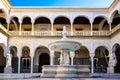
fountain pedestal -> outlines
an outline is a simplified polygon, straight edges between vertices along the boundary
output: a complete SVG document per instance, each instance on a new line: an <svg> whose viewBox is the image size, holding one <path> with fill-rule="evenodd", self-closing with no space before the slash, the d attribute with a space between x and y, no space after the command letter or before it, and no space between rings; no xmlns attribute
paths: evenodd
<svg viewBox="0 0 120 80"><path fill-rule="evenodd" d="M87 65L73 65L73 63L72 61L70 66L70 52L76 52L74 51L80 49L81 43L73 40L68 39L66 36L67 34L66 27L63 27L63 38L61 40L53 42L48 45L50 49L54 51L58 51L61 52L60 59L60 65L47 65L43 66L43 68L42 72L41 77L89 77L90 70L89 67L91 66ZM72 59L73 62L73 57L75 56L72 56L71 60Z"/></svg>
<svg viewBox="0 0 120 80"><path fill-rule="evenodd" d="M72 65L74 66L68 65L70 66L66 65L54 65L52 66L48 65L44 65L43 68L41 76L42 77L57 78L65 78L70 77L68 78L72 77L70 78L75 77L73 78L82 77L90 77L90 74L89 76L90 72L89 66L90 67L89 65Z"/></svg>

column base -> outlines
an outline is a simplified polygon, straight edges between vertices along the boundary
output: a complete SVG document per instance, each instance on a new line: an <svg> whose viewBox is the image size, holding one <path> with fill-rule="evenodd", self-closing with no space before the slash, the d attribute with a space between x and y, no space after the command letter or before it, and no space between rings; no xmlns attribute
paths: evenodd
<svg viewBox="0 0 120 80"><path fill-rule="evenodd" d="M114 67L108 67L107 69L107 73L114 73Z"/></svg>

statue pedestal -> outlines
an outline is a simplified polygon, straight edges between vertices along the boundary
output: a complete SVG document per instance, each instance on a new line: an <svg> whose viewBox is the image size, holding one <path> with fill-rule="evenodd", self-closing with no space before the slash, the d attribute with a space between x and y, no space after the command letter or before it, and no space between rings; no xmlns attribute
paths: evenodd
<svg viewBox="0 0 120 80"><path fill-rule="evenodd" d="M73 78L77 77L75 78L80 77L90 77L90 71L89 67L91 66L87 65L78 65L80 66L72 65L74 66L68 65L54 65L52 66L48 65L44 65L43 68L42 72L41 77L46 78L71 78L75 77Z"/></svg>
<svg viewBox="0 0 120 80"><path fill-rule="evenodd" d="M107 73L114 73L114 67L111 66L107 68Z"/></svg>
<svg viewBox="0 0 120 80"><path fill-rule="evenodd" d="M5 68L5 73L12 73L12 68L13 67L9 66Z"/></svg>

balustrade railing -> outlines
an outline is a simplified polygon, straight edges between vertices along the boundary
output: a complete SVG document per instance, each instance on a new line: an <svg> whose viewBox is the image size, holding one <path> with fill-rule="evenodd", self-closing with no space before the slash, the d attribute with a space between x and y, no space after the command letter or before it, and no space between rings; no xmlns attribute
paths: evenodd
<svg viewBox="0 0 120 80"><path fill-rule="evenodd" d="M90 36L91 35L91 31L74 31L73 35L76 36Z"/></svg>
<svg viewBox="0 0 120 80"><path fill-rule="evenodd" d="M62 36L62 32L64 31L56 31L55 33L54 31L54 36ZM68 36L71 35L70 31L67 31L67 34Z"/></svg>
<svg viewBox="0 0 120 80"><path fill-rule="evenodd" d="M19 31L8 31L8 34L11 36L19 36Z"/></svg>
<svg viewBox="0 0 120 80"><path fill-rule="evenodd" d="M21 35L24 36L31 36L32 32L30 31L21 31Z"/></svg>
<svg viewBox="0 0 120 80"><path fill-rule="evenodd" d="M6 32L7 32L7 30L1 23L0 25L0 29L1 29Z"/></svg>
<svg viewBox="0 0 120 80"><path fill-rule="evenodd" d="M118 30L120 29L120 24L117 25L117 26L112 29L111 34L112 34Z"/></svg>
<svg viewBox="0 0 120 80"><path fill-rule="evenodd" d="M109 36L110 35L110 31L92 31L92 35L95 36Z"/></svg>
<svg viewBox="0 0 120 80"><path fill-rule="evenodd" d="M33 32L34 36L50 36L51 35L51 31L35 31Z"/></svg>
<svg viewBox="0 0 120 80"><path fill-rule="evenodd" d="M73 35L71 35L71 33L69 30L67 34L68 36L109 36L115 32L120 29L120 24L119 24L114 28L113 27L112 31L91 31L93 32L89 31L75 31L74 30ZM8 31L8 34L11 36L52 36L51 33L51 31L32 31L34 32L30 31L20 31L22 32L16 31ZM53 34L53 36L62 36L62 31L54 31ZM0 28L7 32L7 29L1 24L0 23Z"/></svg>

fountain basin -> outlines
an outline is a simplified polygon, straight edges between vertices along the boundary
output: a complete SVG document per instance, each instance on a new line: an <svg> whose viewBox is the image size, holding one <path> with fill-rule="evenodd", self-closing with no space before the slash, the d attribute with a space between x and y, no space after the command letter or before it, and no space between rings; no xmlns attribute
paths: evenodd
<svg viewBox="0 0 120 80"><path fill-rule="evenodd" d="M63 40L56 41L52 43L51 43L48 45L51 50L58 51L65 50L74 51L79 49L81 45L82 44L76 41L72 41L67 39L63 39Z"/></svg>
<svg viewBox="0 0 120 80"><path fill-rule="evenodd" d="M55 65L51 66L49 65L45 65L43 66L43 70L41 76L41 77L45 77L46 79L46 77L51 78L69 78L72 77L70 78L84 77L90 77L90 65L72 65L74 66L68 65L70 66L64 65Z"/></svg>

